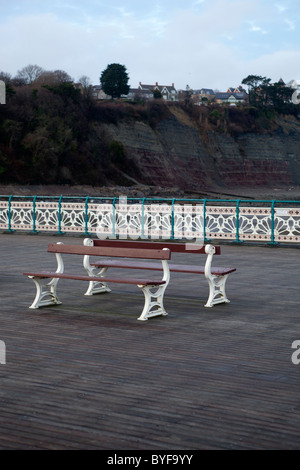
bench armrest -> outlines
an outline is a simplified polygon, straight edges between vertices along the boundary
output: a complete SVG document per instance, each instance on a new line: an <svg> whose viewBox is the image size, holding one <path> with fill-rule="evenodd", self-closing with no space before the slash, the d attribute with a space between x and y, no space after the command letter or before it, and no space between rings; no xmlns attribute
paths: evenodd
<svg viewBox="0 0 300 470"><path fill-rule="evenodd" d="M90 256L88 255L84 255L83 260L83 264L84 268L90 276L93 276L95 273L95 268L92 267L90 263ZM94 246L93 240L88 238L85 238L83 243L85 247L86 246Z"/></svg>
<svg viewBox="0 0 300 470"><path fill-rule="evenodd" d="M211 271L211 267L213 258L213 256L215 253L215 247L212 245L206 245L205 247L205 251L207 255L207 257L205 265L205 276L208 280L209 279L212 277Z"/></svg>
<svg viewBox="0 0 300 470"><path fill-rule="evenodd" d="M57 266L56 273L63 273L64 271L64 263L62 257L63 256L59 253L55 253L56 258L57 262ZM63 244L62 242L58 242L57 244Z"/></svg>

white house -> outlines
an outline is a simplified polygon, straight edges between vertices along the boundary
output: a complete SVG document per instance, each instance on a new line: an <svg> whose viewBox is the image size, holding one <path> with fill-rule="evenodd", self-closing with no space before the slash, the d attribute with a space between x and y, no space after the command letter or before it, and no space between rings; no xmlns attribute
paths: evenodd
<svg viewBox="0 0 300 470"><path fill-rule="evenodd" d="M143 91L144 93L151 94L152 92L152 98L153 96L153 90L159 90L161 94L163 99L167 101L178 101L177 91L174 86L173 82L171 86L167 86L159 85L157 81L155 85L149 85L143 84L139 81L139 89Z"/></svg>

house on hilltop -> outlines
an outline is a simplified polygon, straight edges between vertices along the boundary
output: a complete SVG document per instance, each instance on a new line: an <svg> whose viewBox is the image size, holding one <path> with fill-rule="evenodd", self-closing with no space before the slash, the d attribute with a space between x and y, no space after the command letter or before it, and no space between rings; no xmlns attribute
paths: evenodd
<svg viewBox="0 0 300 470"><path fill-rule="evenodd" d="M130 89L127 95L122 95L122 98L125 98L129 100L134 100L138 99L145 100L149 100L154 98L152 90L137 88L130 88Z"/></svg>
<svg viewBox="0 0 300 470"><path fill-rule="evenodd" d="M96 86L92 86L92 98L96 100L107 100L111 99L111 96L105 94L103 90L101 85L94 85Z"/></svg>
<svg viewBox="0 0 300 470"><path fill-rule="evenodd" d="M143 84L139 81L139 86L138 88L144 93L148 94L148 95L152 93L152 99L153 97L153 90L158 90L161 94L163 99L167 101L178 101L178 94L173 82L171 86L159 85L157 81L155 85L151 85Z"/></svg>
<svg viewBox="0 0 300 470"><path fill-rule="evenodd" d="M248 95L245 91L239 92L233 92L229 91L231 92L217 92L215 95L215 102L218 104L229 104L231 105L244 104L248 102Z"/></svg>
<svg viewBox="0 0 300 470"><path fill-rule="evenodd" d="M178 101L178 94L173 83L169 86L158 85L157 81L155 85L142 84L140 81L138 88L130 88L128 94L120 96L122 99L133 100L137 99L148 100L153 99L156 91L160 92L162 98L166 101ZM96 100L104 100L111 99L111 97L105 94L100 84L92 87L92 97Z"/></svg>
<svg viewBox="0 0 300 470"><path fill-rule="evenodd" d="M204 103L205 102L210 102L214 100L215 96L215 92L211 89L205 88L200 88L202 89L192 91L192 100L193 104L200 105Z"/></svg>

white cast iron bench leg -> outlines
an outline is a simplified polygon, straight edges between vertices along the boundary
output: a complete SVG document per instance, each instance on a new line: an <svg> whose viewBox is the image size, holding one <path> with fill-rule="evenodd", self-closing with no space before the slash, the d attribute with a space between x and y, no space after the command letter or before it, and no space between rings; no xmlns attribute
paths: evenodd
<svg viewBox="0 0 300 470"><path fill-rule="evenodd" d="M142 285L138 285L141 289L144 294L145 302L143 310L138 320L145 321L152 317L160 315L164 315L164 316L168 315L164 307L164 302L163 304L164 297L164 293L167 286L164 284L159 286L151 285L144 286ZM157 289L156 292L151 291L154 289Z"/></svg>
<svg viewBox="0 0 300 470"><path fill-rule="evenodd" d="M166 283L159 286L151 285L145 286L139 285L143 292L145 297L145 301L144 308L138 320L144 321L154 316L161 315L168 315L164 307L164 294L170 280L170 273L168 261L162 259L163 274L163 278L162 280ZM153 288L157 288L156 292L152 292Z"/></svg>
<svg viewBox="0 0 300 470"><path fill-rule="evenodd" d="M36 277L30 276L34 283L36 287L36 296L32 304L29 308L33 309L37 309L40 307L53 305L57 305L61 304L57 296L56 290L59 279L53 279L45 285L45 278Z"/></svg>
<svg viewBox="0 0 300 470"><path fill-rule="evenodd" d="M33 280L36 287L36 296L32 304L29 308L36 309L40 307L53 305L57 305L61 304L57 296L57 286L59 279L57 278L53 278L49 281L45 283L46 278L33 276L28 276ZM56 253L57 266L56 273L64 273L64 264L60 253Z"/></svg>
<svg viewBox="0 0 300 470"><path fill-rule="evenodd" d="M97 268L90 265L90 256L85 255L83 261L83 265L87 272L89 276L94 277L99 276L99 281L90 280L88 288L85 295L90 296L94 294L102 293L111 292L111 290L105 282L101 282L101 277L104 277L106 272L108 268L106 267L101 268L99 272ZM93 246L93 241L90 239L84 239L84 246Z"/></svg>
<svg viewBox="0 0 300 470"><path fill-rule="evenodd" d="M228 274L217 276L211 274L211 269L212 259L215 252L215 247L212 245L206 245L205 250L208 256L207 257L205 268L205 276L208 282L209 286L209 296L205 307L212 307L215 305L222 303L228 303L230 302L227 297L225 287L228 276Z"/></svg>

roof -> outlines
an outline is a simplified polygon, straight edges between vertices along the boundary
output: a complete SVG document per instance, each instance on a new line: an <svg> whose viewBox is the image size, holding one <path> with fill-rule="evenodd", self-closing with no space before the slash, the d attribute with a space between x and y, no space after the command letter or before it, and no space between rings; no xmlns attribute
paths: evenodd
<svg viewBox="0 0 300 470"><path fill-rule="evenodd" d="M244 100L247 95L247 94L243 92L237 93L219 92L217 92L216 95L216 99L223 100L229 100L230 97L233 97L238 100Z"/></svg>
<svg viewBox="0 0 300 470"><path fill-rule="evenodd" d="M139 85L140 89L147 90L151 91L149 90L159 89L157 90L162 91L165 89L169 92L176 92L176 90L173 83L170 87L170 85L158 85L158 83L150 85L148 84L142 84L140 81Z"/></svg>
<svg viewBox="0 0 300 470"><path fill-rule="evenodd" d="M201 94L215 95L215 92L211 89L202 88L200 91Z"/></svg>

